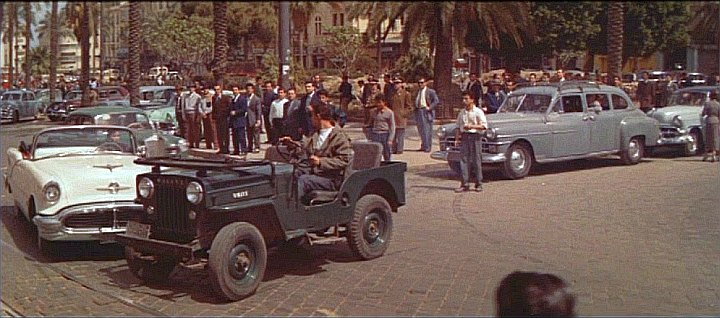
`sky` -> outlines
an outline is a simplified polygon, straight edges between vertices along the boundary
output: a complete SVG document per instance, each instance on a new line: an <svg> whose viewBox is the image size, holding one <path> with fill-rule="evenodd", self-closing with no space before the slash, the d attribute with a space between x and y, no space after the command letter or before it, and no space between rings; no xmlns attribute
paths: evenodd
<svg viewBox="0 0 720 318"><path fill-rule="evenodd" d="M44 19L51 9L51 1L41 2L40 9L36 14L35 20L36 24L31 27L32 28L33 38L30 43L31 48L37 47L39 43L38 44L37 28L37 24ZM64 1L58 1L58 11L60 11L64 6L66 2Z"/></svg>

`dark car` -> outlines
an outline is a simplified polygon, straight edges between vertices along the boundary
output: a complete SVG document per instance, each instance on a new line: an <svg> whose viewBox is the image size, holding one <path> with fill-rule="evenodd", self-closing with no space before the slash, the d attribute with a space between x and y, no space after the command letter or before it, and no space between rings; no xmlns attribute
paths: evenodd
<svg viewBox="0 0 720 318"><path fill-rule="evenodd" d="M73 90L66 93L62 102L52 104L47 110L47 117L52 121L65 120L68 114L77 109L82 107L82 91L78 90ZM98 103L103 102L118 101L129 100L129 91L125 88L121 86L103 86L97 88L98 94Z"/></svg>
<svg viewBox="0 0 720 318"><path fill-rule="evenodd" d="M405 172L408 166L403 162L381 162L381 145L373 142L353 142L353 154L339 191L314 191L309 194L310 202L300 201L293 171L307 165L307 161L291 159L282 147L272 147L263 161L242 161L199 159L139 159L134 163L154 166L152 172L137 175L137 202L142 204L146 212L141 223L131 222L127 234L115 237L118 242L126 246L126 258L131 271L137 277L144 280L165 280L177 264L207 264L211 284L216 294L227 300L237 300L253 294L263 279L267 260L267 248L284 247L305 241L314 244L346 240L353 254L360 259L372 259L382 256L388 247L392 232L392 213L405 204Z"/></svg>

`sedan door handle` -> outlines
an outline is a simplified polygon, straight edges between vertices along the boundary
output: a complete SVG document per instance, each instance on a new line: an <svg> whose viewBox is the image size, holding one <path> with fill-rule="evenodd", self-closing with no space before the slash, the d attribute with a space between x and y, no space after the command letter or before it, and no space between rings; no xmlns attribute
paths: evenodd
<svg viewBox="0 0 720 318"><path fill-rule="evenodd" d="M593 120L594 122L595 118L594 116L583 116L582 119L583 121L592 120Z"/></svg>

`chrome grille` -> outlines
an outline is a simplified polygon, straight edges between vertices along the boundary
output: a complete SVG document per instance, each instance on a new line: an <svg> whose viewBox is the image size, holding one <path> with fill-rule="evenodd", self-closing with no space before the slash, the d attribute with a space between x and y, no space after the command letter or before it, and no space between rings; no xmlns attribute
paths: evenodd
<svg viewBox="0 0 720 318"><path fill-rule="evenodd" d="M661 134L662 138L675 138L680 136L680 133L678 128L672 127L661 127Z"/></svg>
<svg viewBox="0 0 720 318"><path fill-rule="evenodd" d="M155 197L156 199L155 213L156 219L151 230L154 238L174 241L179 242L188 242L194 238L195 234L195 229L194 222L189 219L188 215L191 205L185 198L185 187L189 181L178 178L159 178L156 183Z"/></svg>
<svg viewBox="0 0 720 318"><path fill-rule="evenodd" d="M124 228L129 220L136 221L140 221L142 216L143 211L140 209L135 209L127 207L121 207L123 208L108 208L96 210L94 212L88 213L73 214L66 217L62 220L63 226L67 228L94 228L107 227ZM113 213L113 209L118 210Z"/></svg>
<svg viewBox="0 0 720 318"><path fill-rule="evenodd" d="M440 150L443 151L460 151L460 146L454 146L455 138L454 133L453 131L452 135L447 135L446 139L440 140ZM482 146L482 152L489 152L489 145L487 144L487 140L486 136L481 138Z"/></svg>

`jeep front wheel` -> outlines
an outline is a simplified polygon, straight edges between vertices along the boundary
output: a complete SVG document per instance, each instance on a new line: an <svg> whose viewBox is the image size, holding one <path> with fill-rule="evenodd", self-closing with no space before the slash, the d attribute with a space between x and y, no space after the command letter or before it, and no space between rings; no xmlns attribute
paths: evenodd
<svg viewBox="0 0 720 318"><path fill-rule="evenodd" d="M267 252L265 242L259 230L251 224L244 222L236 222L227 225L220 230L212 243L208 262L208 266L211 282L216 293L223 298L230 301L239 300L253 294L256 290L263 278L267 261Z"/></svg>
<svg viewBox="0 0 720 318"><path fill-rule="evenodd" d="M137 278L146 282L162 282L167 281L170 275L178 263L178 261L171 258L159 256L154 260L147 259L143 259L141 253L137 251L132 247L126 245L125 250L125 257L131 273Z"/></svg>
<svg viewBox="0 0 720 318"><path fill-rule="evenodd" d="M391 208L387 201L381 196L371 194L366 195L359 199L356 205L348 234L348 243L354 255L364 260L376 258L383 255L388 246L392 233L392 221Z"/></svg>

